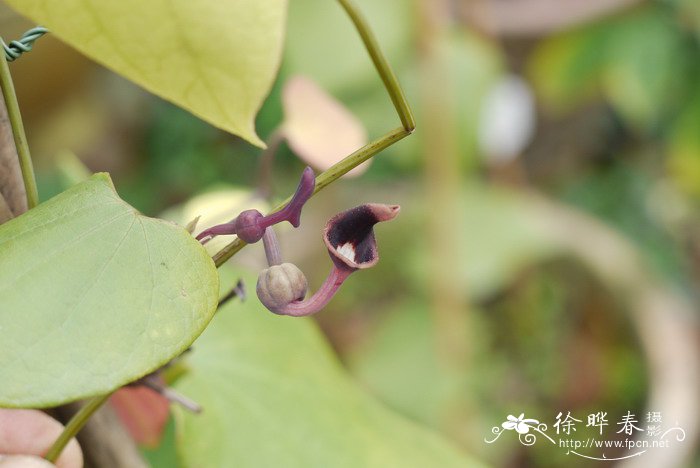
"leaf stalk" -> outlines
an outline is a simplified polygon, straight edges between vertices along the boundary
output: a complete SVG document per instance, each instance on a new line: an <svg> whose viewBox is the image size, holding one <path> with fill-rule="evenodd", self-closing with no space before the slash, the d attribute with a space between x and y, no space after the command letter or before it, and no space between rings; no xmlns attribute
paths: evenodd
<svg viewBox="0 0 700 468"><path fill-rule="evenodd" d="M65 427L63 431L53 444L44 457L49 463L56 463L63 450L72 438L76 436L79 431L83 428L93 414L108 400L112 392L106 394L97 396L91 399L73 416Z"/></svg>

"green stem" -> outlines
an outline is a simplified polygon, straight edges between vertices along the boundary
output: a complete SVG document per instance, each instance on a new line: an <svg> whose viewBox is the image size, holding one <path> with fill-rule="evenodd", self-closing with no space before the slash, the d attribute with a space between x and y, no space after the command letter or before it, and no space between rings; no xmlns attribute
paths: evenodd
<svg viewBox="0 0 700 468"><path fill-rule="evenodd" d="M337 163L319 175L316 180L314 195L327 186L359 165L368 160L377 154L410 134L410 131L401 128L397 128L387 133L381 137L369 143ZM290 197L275 210L279 209L291 199Z"/></svg>
<svg viewBox="0 0 700 468"><path fill-rule="evenodd" d="M22 172L26 195L29 210L38 204L38 193L34 173L32 161L28 146L14 86L5 54L1 51L0 56L0 88L3 94L18 155L20 166Z"/></svg>
<svg viewBox="0 0 700 468"><path fill-rule="evenodd" d="M374 65L381 78L399 116L404 129L411 134L415 129L415 123L412 112L401 87L393 71L381 50L376 39L367 22L357 7L352 0L338 0L350 18L360 35Z"/></svg>
<svg viewBox="0 0 700 468"><path fill-rule="evenodd" d="M44 457L48 461L55 464L63 450L72 438L76 436L78 432L82 429L92 415L108 400L112 392L94 397L87 402L70 420L58 438L53 444Z"/></svg>
<svg viewBox="0 0 700 468"><path fill-rule="evenodd" d="M354 168L413 132L415 128L415 122L409 105L394 73L380 49L378 44L369 26L355 5L351 0L338 0L341 5L347 13L359 33L377 71L381 78L399 116L402 126L369 143L337 163L317 177L314 195L327 186ZM221 266L243 248L247 244L237 238L214 255L213 259L217 268ZM279 211L292 197L287 198L271 212Z"/></svg>

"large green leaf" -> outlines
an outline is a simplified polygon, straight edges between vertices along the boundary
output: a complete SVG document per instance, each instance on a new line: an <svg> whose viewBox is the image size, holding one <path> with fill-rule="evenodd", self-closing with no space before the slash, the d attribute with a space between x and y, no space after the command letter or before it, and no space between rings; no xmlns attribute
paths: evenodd
<svg viewBox="0 0 700 468"><path fill-rule="evenodd" d="M355 386L342 370L311 320L276 316L263 308L255 297L242 304L238 300L222 308L198 342L189 360L191 371L177 382L177 388L203 405L203 413L195 415L178 412L178 446L183 466L190 467L317 467L333 468L340 467L458 467L480 466L434 434L391 412ZM255 284L255 278L244 275L247 284Z"/></svg>
<svg viewBox="0 0 700 468"><path fill-rule="evenodd" d="M150 91L183 107L212 124L238 135L257 145L263 146L254 129L254 117L270 89L278 68L283 45L287 0L151 0L147 1L133 0L105 1L95 0L6 0L12 7L48 28L59 37L89 57L123 75Z"/></svg>
<svg viewBox="0 0 700 468"><path fill-rule="evenodd" d="M413 419L437 428L446 428L445 415L459 411L455 406L455 394L459 394L459 404L473 398L465 384L473 368L441 365L441 358L436 341L437 331L428 305L419 299L412 298L386 308L382 312L383 316L375 327L364 334L360 345L352 348L346 358L349 369L375 395L391 407ZM494 358L490 356L489 365L493 365Z"/></svg>
<svg viewBox="0 0 700 468"><path fill-rule="evenodd" d="M0 406L27 407L49 406L111 390L154 370L187 348L207 325L217 305L218 276L210 256L184 229L165 221L144 217L117 196L107 174L99 174L0 227L0 383Z"/></svg>

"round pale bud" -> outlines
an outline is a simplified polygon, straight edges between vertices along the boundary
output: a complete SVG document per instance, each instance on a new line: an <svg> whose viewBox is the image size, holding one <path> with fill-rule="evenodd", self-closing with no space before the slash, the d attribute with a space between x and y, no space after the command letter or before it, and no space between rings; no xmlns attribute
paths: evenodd
<svg viewBox="0 0 700 468"><path fill-rule="evenodd" d="M258 211L253 209L244 211L234 220L235 232L240 239L249 244L257 242L262 238L265 228L261 226L260 221L264 216Z"/></svg>
<svg viewBox="0 0 700 468"><path fill-rule="evenodd" d="M256 290L261 303L273 312L277 313L283 307L295 301L303 300L307 292L308 284L305 276L301 270L293 264L289 263L278 264L262 271L259 275Z"/></svg>

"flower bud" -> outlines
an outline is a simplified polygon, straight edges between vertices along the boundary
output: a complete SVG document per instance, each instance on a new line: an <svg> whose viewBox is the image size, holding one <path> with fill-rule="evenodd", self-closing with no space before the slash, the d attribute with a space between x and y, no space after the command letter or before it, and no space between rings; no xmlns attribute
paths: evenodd
<svg viewBox="0 0 700 468"><path fill-rule="evenodd" d="M197 235L196 239L205 244L211 239L219 235L226 235L235 234L243 241L249 244L257 242L263 237L266 228L286 220L295 227L299 227L302 208L308 199L313 195L315 188L315 177L312 169L308 167L304 170L296 191L291 199L282 209L267 216L263 216L258 210L247 210L243 212L236 218L230 222L208 228Z"/></svg>
<svg viewBox="0 0 700 468"><path fill-rule="evenodd" d="M307 292L308 284L305 276L301 270L293 264L289 263L284 263L280 265L274 265L269 268L262 271L259 276L256 290L261 303L273 312L278 313L285 306L295 301L299 301L303 300Z"/></svg>

